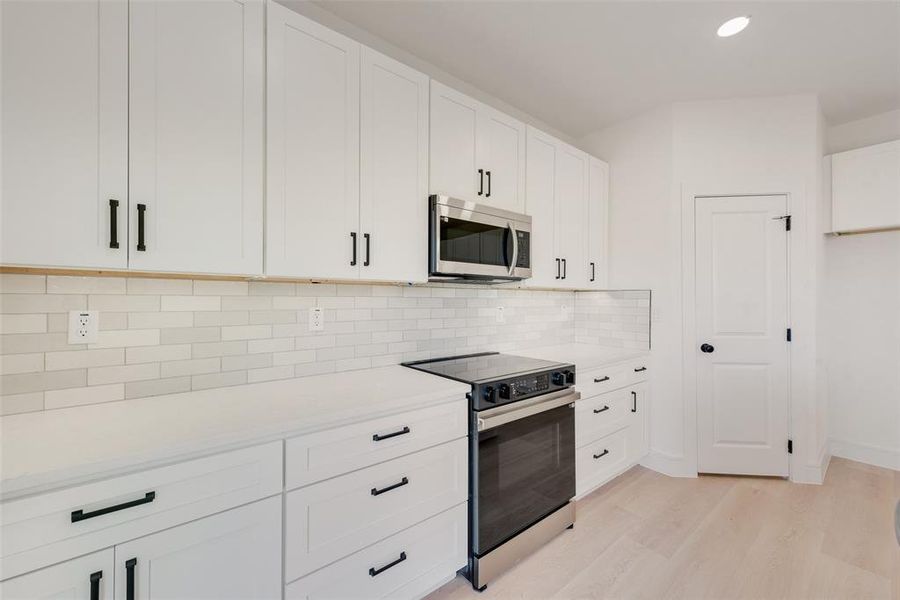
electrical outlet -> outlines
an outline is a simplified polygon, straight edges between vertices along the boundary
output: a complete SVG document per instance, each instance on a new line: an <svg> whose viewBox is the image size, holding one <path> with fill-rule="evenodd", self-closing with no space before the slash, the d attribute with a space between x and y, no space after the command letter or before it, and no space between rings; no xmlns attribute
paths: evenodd
<svg viewBox="0 0 900 600"><path fill-rule="evenodd" d="M564 320L568 320L570 317L570 308L567 304L562 304L560 310L561 318Z"/></svg>
<svg viewBox="0 0 900 600"><path fill-rule="evenodd" d="M504 308L503 306L499 306L497 307L496 318L496 322L499 323L505 323L505 317Z"/></svg>
<svg viewBox="0 0 900 600"><path fill-rule="evenodd" d="M77 344L96 343L98 339L99 323L99 311L69 311L68 334L68 344Z"/></svg>
<svg viewBox="0 0 900 600"><path fill-rule="evenodd" d="M308 326L310 331L324 331L324 310L320 307L311 307L309 310L309 324Z"/></svg>

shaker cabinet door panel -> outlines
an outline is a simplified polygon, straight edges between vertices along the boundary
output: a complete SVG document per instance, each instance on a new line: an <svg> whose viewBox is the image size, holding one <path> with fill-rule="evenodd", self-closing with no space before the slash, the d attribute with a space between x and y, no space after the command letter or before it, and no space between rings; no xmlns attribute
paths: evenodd
<svg viewBox="0 0 900 600"><path fill-rule="evenodd" d="M359 208L359 44L275 3L269 3L267 38L267 191L266 266L268 275L333 278L354 278L359 276L360 253Z"/></svg>
<svg viewBox="0 0 900 600"><path fill-rule="evenodd" d="M585 203L587 199L588 171L588 155L567 145L561 144L558 150L556 185L556 227L557 251L563 262L562 269L561 287L582 288L587 286L587 268L584 260L585 252L585 236L587 228L585 221Z"/></svg>
<svg viewBox="0 0 900 600"><path fill-rule="evenodd" d="M529 126L527 141L527 154L526 211L532 218L531 249L532 278L526 281L530 286L553 287L558 286L561 266L558 269L559 257L556 252L555 201L556 195L557 145L554 139Z"/></svg>
<svg viewBox="0 0 900 600"><path fill-rule="evenodd" d="M253 274L262 272L263 114L263 47L264 7L261 0L146 0L130 3L130 134L129 149L131 216L130 267L145 270Z"/></svg>
<svg viewBox="0 0 900 600"><path fill-rule="evenodd" d="M114 566L114 550L110 548L105 550L79 557L0 582L0 598L7 600L47 600L65 598L73 600L113 600Z"/></svg>
<svg viewBox="0 0 900 600"><path fill-rule="evenodd" d="M485 170L484 193L479 202L514 212L523 212L525 204L525 156L526 130L524 124L504 114L483 106L479 115L478 138L478 165Z"/></svg>
<svg viewBox="0 0 900 600"><path fill-rule="evenodd" d="M7 1L0 3L2 58L0 94L2 141L2 182L0 186L0 261L5 264L68 267L125 268L127 264L127 179L128 7L125 2L46 0L30 2Z"/></svg>
<svg viewBox="0 0 900 600"><path fill-rule="evenodd" d="M587 237L586 252L587 288L603 289L606 285L608 264L608 192L609 170L607 163L589 156L589 175L587 205L586 209Z"/></svg>
<svg viewBox="0 0 900 600"><path fill-rule="evenodd" d="M479 106L478 102L433 80L431 84L430 145L430 191L434 194L443 194L460 199L480 203L484 197L484 166L478 164L477 144L479 121Z"/></svg>

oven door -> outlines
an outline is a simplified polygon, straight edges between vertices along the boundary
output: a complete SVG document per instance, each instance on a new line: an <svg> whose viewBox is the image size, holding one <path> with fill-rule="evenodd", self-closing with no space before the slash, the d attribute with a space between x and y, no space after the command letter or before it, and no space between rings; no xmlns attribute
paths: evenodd
<svg viewBox="0 0 900 600"><path fill-rule="evenodd" d="M530 220L527 216L444 197L433 197L431 215L431 260L430 271L432 276L467 277L493 279L523 279L531 276L530 259Z"/></svg>
<svg viewBox="0 0 900 600"><path fill-rule="evenodd" d="M473 441L471 543L473 555L480 557L566 504L575 496L575 440L574 403L580 396L578 392L568 389L474 414L475 426Z"/></svg>

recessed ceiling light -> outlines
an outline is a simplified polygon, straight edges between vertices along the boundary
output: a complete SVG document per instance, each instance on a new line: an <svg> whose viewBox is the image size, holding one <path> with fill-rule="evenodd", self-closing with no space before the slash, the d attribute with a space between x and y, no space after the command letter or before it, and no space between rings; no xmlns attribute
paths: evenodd
<svg viewBox="0 0 900 600"><path fill-rule="evenodd" d="M750 21L750 15L746 16L741 16L733 18L727 21L720 26L717 31L717 35L720 37L730 37L740 32L746 28Z"/></svg>

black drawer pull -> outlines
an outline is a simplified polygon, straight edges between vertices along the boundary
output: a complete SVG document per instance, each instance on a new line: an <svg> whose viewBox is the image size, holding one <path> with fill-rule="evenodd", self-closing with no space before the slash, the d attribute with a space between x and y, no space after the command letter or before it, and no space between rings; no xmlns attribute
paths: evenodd
<svg viewBox="0 0 900 600"><path fill-rule="evenodd" d="M145 220L146 204L137 204L138 218L138 238L136 248L137 251L146 251L145 238L144 240L145 232Z"/></svg>
<svg viewBox="0 0 900 600"><path fill-rule="evenodd" d="M406 485L410 482L407 477L403 477L400 482L386 487L381 489L373 488L371 490L371 495L376 496L398 488Z"/></svg>
<svg viewBox="0 0 900 600"><path fill-rule="evenodd" d="M135 574L134 572L136 564L136 558L131 558L125 562L126 572L126 600L135 600Z"/></svg>
<svg viewBox="0 0 900 600"><path fill-rule="evenodd" d="M635 391L631 391L631 393L633 400L633 405L631 411L631 412L636 413L637 411L637 394Z"/></svg>
<svg viewBox="0 0 900 600"><path fill-rule="evenodd" d="M593 457L595 459L599 459L603 457L609 453L608 449L604 449L602 453L598 454L594 454Z"/></svg>
<svg viewBox="0 0 900 600"><path fill-rule="evenodd" d="M380 441L391 438L410 433L410 429L408 426L404 426L402 429L391 433L380 435L382 434L374 434L372 437L373 441Z"/></svg>
<svg viewBox="0 0 900 600"><path fill-rule="evenodd" d="M636 368L635 367L634 372L642 372L647 370L647 368L643 366L642 367Z"/></svg>
<svg viewBox="0 0 900 600"><path fill-rule="evenodd" d="M118 249L119 247L117 232L117 210L119 205L119 201L114 199L109 199L110 217L110 237L109 248L114 249Z"/></svg>
<svg viewBox="0 0 900 600"><path fill-rule="evenodd" d="M594 378L594 382L597 383L601 383L609 380L610 379L609 376L603 376L605 377L598 378Z"/></svg>
<svg viewBox="0 0 900 600"><path fill-rule="evenodd" d="M372 568L369 569L369 574L372 578L383 572L389 569L406 560L407 556L405 552L401 552L399 558L388 564L378 569Z"/></svg>
<svg viewBox="0 0 900 600"><path fill-rule="evenodd" d="M91 600L100 600L100 581L103 575L102 571L98 571L89 575L91 589L90 596Z"/></svg>
<svg viewBox="0 0 900 600"><path fill-rule="evenodd" d="M604 405L602 408L593 410L594 414L598 414L606 411L610 409L611 408L607 405Z"/></svg>
<svg viewBox="0 0 900 600"><path fill-rule="evenodd" d="M77 522L118 511L148 503L153 502L155 498L155 491L151 491L146 493L144 497L139 499L126 502L112 506L85 513L81 509L71 512L71 522Z"/></svg>

